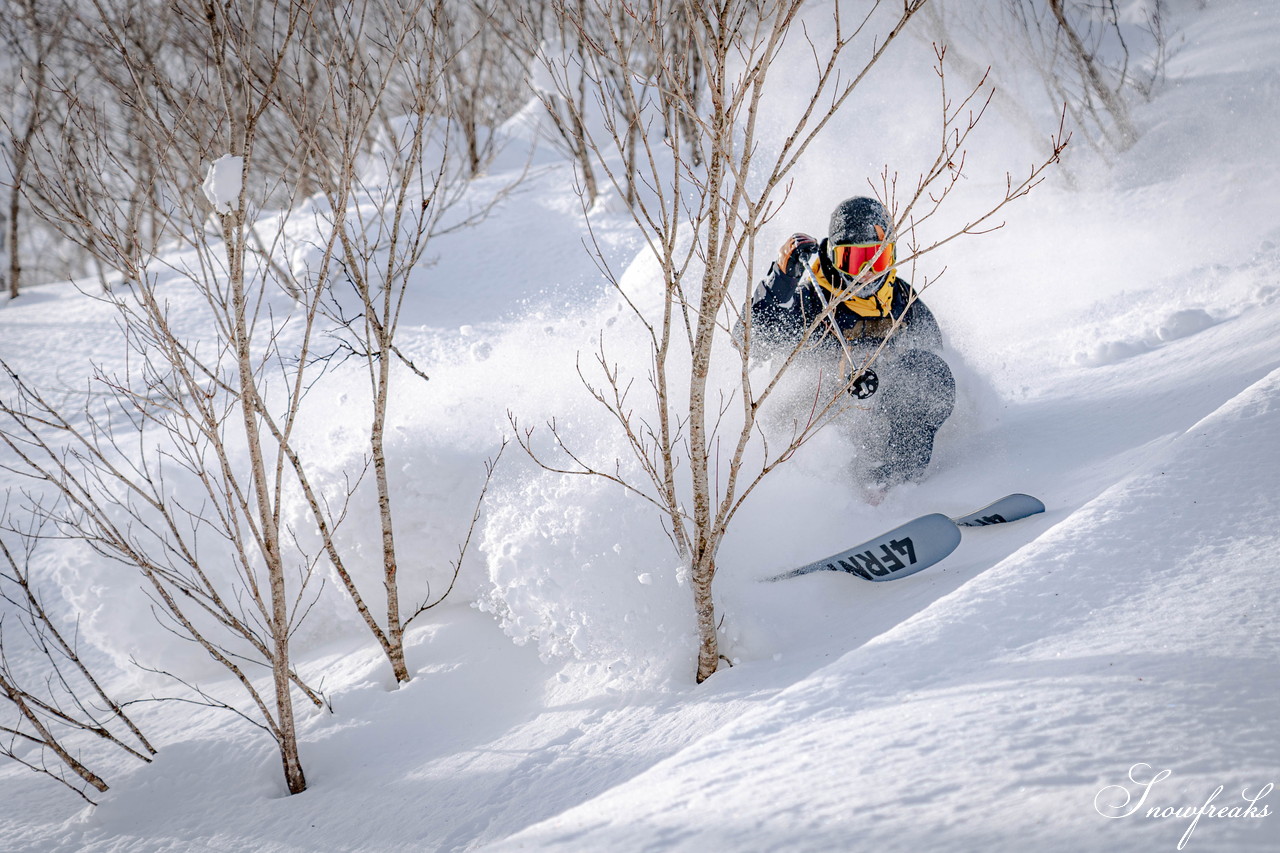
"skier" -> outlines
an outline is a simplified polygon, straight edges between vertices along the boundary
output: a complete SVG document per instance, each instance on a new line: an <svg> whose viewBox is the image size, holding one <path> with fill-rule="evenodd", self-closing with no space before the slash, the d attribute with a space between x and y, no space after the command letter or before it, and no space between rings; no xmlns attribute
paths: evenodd
<svg viewBox="0 0 1280 853"><path fill-rule="evenodd" d="M869 414L870 426L850 431L863 442L861 474L869 499L876 503L889 487L921 478L931 459L936 432L955 408L955 384L952 372L940 355L943 346L941 331L931 311L917 297L909 283L896 274L894 226L885 207L874 198L856 197L840 202L831 215L828 236L820 242L801 232L789 238L754 293L750 314L753 354L789 353L809 333L807 349L824 356L818 363L841 365L837 373ZM741 346L746 325L740 321L735 331L735 343ZM884 345L869 367L867 360Z"/></svg>

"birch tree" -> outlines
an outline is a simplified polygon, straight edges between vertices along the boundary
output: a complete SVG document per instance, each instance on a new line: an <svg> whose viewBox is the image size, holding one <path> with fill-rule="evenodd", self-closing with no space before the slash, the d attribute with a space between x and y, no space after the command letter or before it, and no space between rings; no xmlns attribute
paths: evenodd
<svg viewBox="0 0 1280 853"><path fill-rule="evenodd" d="M845 392L871 363L855 364L843 379L819 384L808 417L793 423L789 434L771 443L760 424L761 411L828 316L818 316L764 384L753 374L750 294L758 259L757 240L787 194L789 177L813 140L847 104L925 1L892 4L835 4L820 33L799 30L800 0L731 0L711 6L680 0L642 5L613 0L559 1L554 11L587 47L581 67L554 58L547 67L558 82L557 95L574 113L610 187L626 200L636 225L661 269L663 296L659 312L647 311L610 277L648 342L650 361L644 365L620 365L609 358L603 343L594 356L594 371L581 370L588 392L611 416L639 474L628 474L619 461L584 459L551 423L558 453L538 448L535 431L511 417L523 447L549 470L609 478L651 504L661 515L676 551L689 570L698 635L696 680L702 682L721 666L713 585L721 544L745 499L825 424L851 404ZM963 151L989 97L982 84L953 100L943 87L938 155L917 180L905 188L887 171L876 189L892 210L909 247L898 260L903 265L957 236L980 232L1003 206L1031 190L1066 142L1053 139L1042 163L1021 180L1009 179L1005 195L970 217L960 231L924 246L912 243L913 228L936 213L963 171ZM795 123L772 144L761 129L766 91L776 59L788 37L806 39L812 68L811 86L791 111ZM730 328L741 319L744 326L734 381L724 385L712 365L725 357ZM590 82L584 98L575 87L578 73ZM759 463L745 468L749 448L756 448ZM650 400L633 396L637 385L646 385ZM945 81L942 49L938 50L939 80Z"/></svg>
<svg viewBox="0 0 1280 853"><path fill-rule="evenodd" d="M23 270L21 236L26 225L23 198L32 146L36 133L49 119L51 94L49 90L55 58L60 53L69 12L63 4L30 0L13 0L0 16L0 42L8 58L0 67L5 84L0 90L9 106L0 117L0 129L8 139L3 151L3 171L5 195L0 221L4 226L0 241L6 266L2 273L10 298L18 298Z"/></svg>
<svg viewBox="0 0 1280 853"><path fill-rule="evenodd" d="M1143 4L1140 18L1125 20L1117 1L1083 2L1076 0L1004 0L994 18L983 27L983 39L996 38L1026 56L1038 71L1047 96L1054 105L1065 105L1070 122L1083 133L1083 140L1103 153L1125 151L1138 140L1140 129L1132 118L1129 101L1135 94L1148 99L1165 72L1168 47L1164 0Z"/></svg>
<svg viewBox="0 0 1280 853"><path fill-rule="evenodd" d="M287 789L294 794L307 788L297 738L294 690L320 708L323 699L294 671L289 643L312 602L315 561L290 559L289 533L282 521L289 444L310 378L306 370L319 299L282 321L267 314L270 278L255 260L250 224L256 147L261 118L275 105L281 73L314 9L305 5L261 9L179 2L171 5L176 25L206 50L199 65L142 60L128 34L128 21L98 2L89 27L129 73L122 81L135 132L156 157L153 170L137 174L114 148L110 114L102 103L73 102L67 135L41 137L47 150L67 155L36 174L49 217L124 274L128 288L106 299L118 310L126 344L134 354L124 375L100 371L95 381L103 396L89 396L82 410L68 414L8 368L10 385L0 403L7 422L0 436L17 462L14 471L52 487L57 502L46 510L64 533L83 539L104 556L137 569L147 581L158 612L174 632L199 644L242 688L247 705L210 695L174 673L202 701L237 712L263 728L277 743ZM188 285L202 298L217 333L207 342L173 323L166 287ZM180 266L166 267L141 237L139 198L149 200L164 232L185 238L191 252ZM208 552L226 554L229 570L208 565ZM284 351L279 341L296 328L296 352ZM169 486L176 477L195 488L189 497ZM203 170L208 170L208 200L198 193ZM264 669L270 678L265 689L257 677ZM122 187L124 174L142 186ZM204 229L211 213L217 236Z"/></svg>
<svg viewBox="0 0 1280 853"><path fill-rule="evenodd" d="M385 439L394 383L429 380L427 374L396 345L401 312L415 273L434 238L470 227L488 216L522 176L482 198L470 194L470 180L493 152L493 135L480 139L478 95L456 82L473 60L472 42L447 20L451 8L441 0L403 4L367 2L351 7L332 7L318 13L298 63L288 70L282 108L294 137L302 141L310 175L329 215L321 230L328 238L314 249L314 262L280 274L294 280L292 289L338 329L339 348L324 358L359 362L366 376L371 411L367 463L372 472L381 555L382 607L370 603L370 590L362 589L336 534L355 489L335 505L323 499L309 460L294 452L287 453L292 471L318 526L324 553L365 624L386 655L398 684L412 679L404 651L404 632L413 622L445 598L460 570L492 471L503 449L485 467L486 474L469 527L460 532L461 544L445 591L417 602L402 602L400 576L403 557L396 543L396 500L389 473L394 466Z"/></svg>
<svg viewBox="0 0 1280 853"><path fill-rule="evenodd" d="M48 610L30 568L39 532L5 525L9 529L0 535L0 708L9 712L0 717L0 754L58 782L93 804L88 787L100 793L108 790L107 780L89 766L93 762L82 755L80 744L90 742L105 745L146 763L157 753L144 733L81 655L73 632ZM14 654L36 659L40 664L25 667L38 675L24 679L12 662Z"/></svg>
<svg viewBox="0 0 1280 853"><path fill-rule="evenodd" d="M65 530L143 573L173 630L200 643L245 688L249 708L187 684L199 699L253 719L278 741L290 791L305 788L293 718L292 691L321 708L324 699L291 668L289 641L319 593L319 571L331 568L401 682L412 678L404 647L404 630L453 590L496 459L485 464L486 477L445 584L419 601L401 601L403 557L396 545L395 497L385 433L394 382L428 379L396 344L401 307L432 238L479 222L510 187L478 201L468 198L469 178L491 152L492 136L480 141L453 119L475 104L456 105L449 82L469 42L443 27L448 6L441 0L402 4L367 0L354 5L306 4L216 8L195 2L175 4L163 28L134 27L128 13L99 2L83 25L103 48L99 98L70 101L65 132L39 135L43 156L35 184L45 217L123 276L125 287L101 297L116 307L132 358L126 375L100 374L84 410L68 412L16 375L0 410L11 418L4 438L27 472L55 484L61 501L45 511ZM298 442L299 424L326 375L353 360L364 368L369 395L368 453L347 472L344 491L327 493L321 480L329 462ZM362 587L341 533L366 481L372 481L382 559L379 588ZM194 292L210 319L207 330L183 329L171 318L167 292L178 286ZM297 493L310 511L320 546L287 523L284 506ZM234 575L209 570L210 539L229 543ZM167 482L183 477L203 496L195 506L170 491ZM272 693L261 693L245 660L272 671ZM424 554L407 562L418 578L433 568ZM128 141L115 134L122 113L130 130ZM180 250L154 254L162 236ZM129 448L135 430L141 452Z"/></svg>

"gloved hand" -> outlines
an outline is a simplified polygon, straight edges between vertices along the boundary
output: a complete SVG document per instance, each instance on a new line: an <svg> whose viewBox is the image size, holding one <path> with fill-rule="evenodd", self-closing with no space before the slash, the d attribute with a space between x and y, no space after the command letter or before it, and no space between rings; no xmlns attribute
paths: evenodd
<svg viewBox="0 0 1280 853"><path fill-rule="evenodd" d="M785 241L780 249L777 262L779 270L790 276L799 276L800 270L791 265L798 262L802 253L818 248L819 243L813 237L807 234L798 232L794 234Z"/></svg>
<svg viewBox="0 0 1280 853"><path fill-rule="evenodd" d="M858 399L866 399L875 394L879 386L878 376L872 369L866 368L856 376L848 389L848 393Z"/></svg>

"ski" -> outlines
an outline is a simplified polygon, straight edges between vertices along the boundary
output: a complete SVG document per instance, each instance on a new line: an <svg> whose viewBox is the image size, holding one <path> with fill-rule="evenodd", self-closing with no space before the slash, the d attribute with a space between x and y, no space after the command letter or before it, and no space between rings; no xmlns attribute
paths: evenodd
<svg viewBox="0 0 1280 853"><path fill-rule="evenodd" d="M955 524L961 527L977 527L1014 521L1046 511L1044 504L1034 497L1019 493L1015 493L1006 496L968 515L952 519Z"/></svg>
<svg viewBox="0 0 1280 853"><path fill-rule="evenodd" d="M847 572L871 581L882 581L905 577L937 563L951 553L959 544L962 535L958 526L945 515L935 513L917 518L863 543L821 560L768 579L776 581L824 570Z"/></svg>
<svg viewBox="0 0 1280 853"><path fill-rule="evenodd" d="M766 579L776 581L820 571L843 571L870 581L881 582L903 578L936 564L952 553L961 541L961 527L978 527L1015 521L1045 511L1043 503L1031 496L1016 493L1004 497L970 514L955 519L939 513L918 517L879 536L826 558Z"/></svg>

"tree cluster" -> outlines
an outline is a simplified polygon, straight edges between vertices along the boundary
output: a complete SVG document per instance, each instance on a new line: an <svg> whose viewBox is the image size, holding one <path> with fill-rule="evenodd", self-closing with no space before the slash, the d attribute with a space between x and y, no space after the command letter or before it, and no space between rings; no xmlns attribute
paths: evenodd
<svg viewBox="0 0 1280 853"><path fill-rule="evenodd" d="M460 206L468 185L493 154L492 126L511 106L500 87L469 91L473 70L498 61L476 50L481 14L459 15L444 1L343 3L225 4L175 0L152 6L96 2L87 10L30 5L30 23L52 44L78 45L93 60L82 74L41 59L40 103L22 143L21 193L38 217L99 264L103 287L90 290L117 312L128 359L122 373L97 372L80 403L67 407L2 364L8 385L0 399L5 468L32 484L22 492L22 508L48 536L70 537L141 574L163 625L198 646L229 673L241 696L211 695L179 673L170 673L199 702L231 710L261 727L278 744L287 787L294 793L307 787L297 744L294 695L320 708L325 700L293 664L290 642L322 589L315 572L322 562L334 573L401 683L410 679L403 632L452 588L421 601L402 601L395 497L389 484L385 428L394 382L427 379L395 344L406 289L431 240L483 218L505 191ZM313 392L335 365L356 361L367 375L367 452L340 494L325 493L316 483L324 455L299 444L298 426ZM355 501L373 501L381 551L381 584L363 587L338 534ZM205 312L212 331L192 331L174 322L167 294L185 288ZM318 544L283 522L283 505L300 494L318 533ZM464 529L452 576L456 578L470 534ZM306 218L300 239L290 217Z"/></svg>

